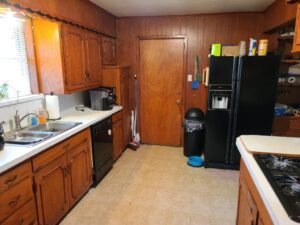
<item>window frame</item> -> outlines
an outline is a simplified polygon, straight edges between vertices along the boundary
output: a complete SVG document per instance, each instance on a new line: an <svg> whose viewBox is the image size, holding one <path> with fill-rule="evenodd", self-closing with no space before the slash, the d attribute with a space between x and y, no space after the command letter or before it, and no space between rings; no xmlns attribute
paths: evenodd
<svg viewBox="0 0 300 225"><path fill-rule="evenodd" d="M2 107L11 105L19 103L26 102L38 99L42 99L43 97L40 93L36 63L35 51L34 44L32 20L32 16L25 12L21 10L15 9L17 8L8 7L4 5L0 4L0 7L5 8L10 8L15 12L16 12L23 15L22 16L25 21L24 29L25 33L24 32L26 50L27 56L27 60L29 68L29 78L31 93L30 95L22 96L14 98L10 98L1 100L0 103L0 108Z"/></svg>

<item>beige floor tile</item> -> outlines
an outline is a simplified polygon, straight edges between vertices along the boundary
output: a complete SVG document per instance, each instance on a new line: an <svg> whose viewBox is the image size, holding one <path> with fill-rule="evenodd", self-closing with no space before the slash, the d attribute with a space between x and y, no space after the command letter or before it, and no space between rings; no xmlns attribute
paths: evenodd
<svg viewBox="0 0 300 225"><path fill-rule="evenodd" d="M85 196L64 219L60 224L65 225L181 225L231 225L235 224L237 196L238 188L238 171L221 170L214 169L194 168L187 166L186 159L183 155L182 148L178 148L162 146L143 145L138 151L127 150L115 164L113 168L97 187L90 190Z"/></svg>

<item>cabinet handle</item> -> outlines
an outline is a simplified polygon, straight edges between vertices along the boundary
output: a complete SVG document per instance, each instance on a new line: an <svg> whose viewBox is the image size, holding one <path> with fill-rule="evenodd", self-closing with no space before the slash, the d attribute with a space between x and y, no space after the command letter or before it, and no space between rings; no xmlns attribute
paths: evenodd
<svg viewBox="0 0 300 225"><path fill-rule="evenodd" d="M13 207L16 206L20 198L20 196L17 196L16 198L9 202L9 206Z"/></svg>
<svg viewBox="0 0 300 225"><path fill-rule="evenodd" d="M16 180L17 176L17 175L12 176L14 177L9 178L5 181L5 185L9 186Z"/></svg>

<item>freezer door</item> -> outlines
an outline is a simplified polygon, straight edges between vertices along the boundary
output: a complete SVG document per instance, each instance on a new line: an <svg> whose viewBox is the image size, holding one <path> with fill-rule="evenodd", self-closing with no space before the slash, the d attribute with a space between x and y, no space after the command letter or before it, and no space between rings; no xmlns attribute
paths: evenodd
<svg viewBox="0 0 300 225"><path fill-rule="evenodd" d="M232 85L232 81L234 80L234 74L235 63L236 61L234 57L217 57L211 56L210 59L209 81L209 84L212 85L220 84L225 85Z"/></svg>
<svg viewBox="0 0 300 225"><path fill-rule="evenodd" d="M236 93L234 109L233 130L231 161L235 163L239 160L239 156L235 142L238 136L246 134L271 135L273 121L274 109L276 97L277 77L279 69L280 57L278 56L268 56L260 57L241 57L239 61L238 73L237 74Z"/></svg>
<svg viewBox="0 0 300 225"><path fill-rule="evenodd" d="M206 119L205 128L206 132L205 139L205 162L208 163L212 162L215 163L226 163L228 160L228 145L229 131L230 111L226 110L210 110L207 112Z"/></svg>

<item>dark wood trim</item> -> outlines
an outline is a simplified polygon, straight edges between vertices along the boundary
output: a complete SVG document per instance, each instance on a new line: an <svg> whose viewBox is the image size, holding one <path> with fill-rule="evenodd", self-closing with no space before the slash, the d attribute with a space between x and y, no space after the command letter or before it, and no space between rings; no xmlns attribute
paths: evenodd
<svg viewBox="0 0 300 225"><path fill-rule="evenodd" d="M140 90L141 92L140 85L140 41L143 40L157 40L178 39L183 39L184 49L183 57L184 57L183 61L182 82L182 95L181 112L182 116L181 121L182 124L184 118L184 114L186 106L186 84L187 64L187 50L188 40L186 35L149 35L143 36L145 35L138 35L136 41L137 51L136 55L137 59L137 77L133 79L137 79L138 83L138 123L137 130L141 135L141 129L140 124L141 124L140 103ZM184 145L183 144L183 129L181 129L180 146Z"/></svg>

